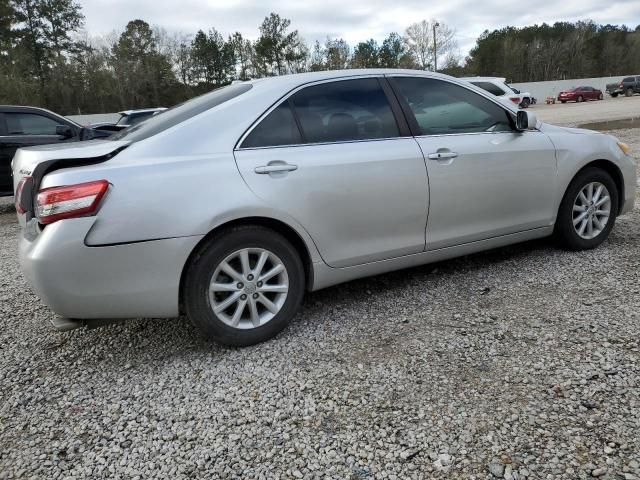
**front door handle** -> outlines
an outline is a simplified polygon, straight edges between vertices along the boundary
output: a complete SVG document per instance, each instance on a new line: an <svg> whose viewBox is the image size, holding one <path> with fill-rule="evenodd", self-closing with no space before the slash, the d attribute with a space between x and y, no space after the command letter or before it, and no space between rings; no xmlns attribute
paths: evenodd
<svg viewBox="0 0 640 480"><path fill-rule="evenodd" d="M268 174L280 172L286 172L298 170L298 166L296 165L284 163L272 163L274 164L269 164L265 166L259 166L254 169L255 173L260 174Z"/></svg>
<svg viewBox="0 0 640 480"><path fill-rule="evenodd" d="M441 160L452 159L458 157L458 153L449 151L441 151L439 152L431 153L427 155L429 159L436 160Z"/></svg>

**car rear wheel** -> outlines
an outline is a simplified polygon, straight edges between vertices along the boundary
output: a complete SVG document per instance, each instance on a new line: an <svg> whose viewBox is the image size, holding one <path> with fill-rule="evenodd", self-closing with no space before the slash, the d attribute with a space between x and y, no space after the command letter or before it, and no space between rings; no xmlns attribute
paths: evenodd
<svg viewBox="0 0 640 480"><path fill-rule="evenodd" d="M618 93L611 93L611 97L616 98L618 95Z"/></svg>
<svg viewBox="0 0 640 480"><path fill-rule="evenodd" d="M603 100L604 98L603 94L601 93L599 93L598 98L598 100Z"/></svg>
<svg viewBox="0 0 640 480"><path fill-rule="evenodd" d="M616 186L610 175L602 169L596 168L588 168L579 173L570 184L561 203L555 227L555 234L564 247L573 250L581 250L594 248L601 244L608 236L615 222L618 202L618 194Z"/></svg>
<svg viewBox="0 0 640 480"><path fill-rule="evenodd" d="M583 96L578 96L577 101L579 103L583 102L584 100Z"/></svg>
<svg viewBox="0 0 640 480"><path fill-rule="evenodd" d="M628 88L625 92L625 96L630 97L633 95L633 90L632 88Z"/></svg>
<svg viewBox="0 0 640 480"><path fill-rule="evenodd" d="M303 265L297 251L286 238L276 232L262 226L240 226L216 235L195 255L187 270L184 285L184 303L188 318L209 338L228 346L249 346L272 338L289 324L295 315L301 303L305 288L305 278Z"/></svg>

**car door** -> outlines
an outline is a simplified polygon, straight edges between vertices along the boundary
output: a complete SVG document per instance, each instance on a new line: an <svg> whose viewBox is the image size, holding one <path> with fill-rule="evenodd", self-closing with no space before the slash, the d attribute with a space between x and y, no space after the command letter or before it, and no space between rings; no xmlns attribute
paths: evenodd
<svg viewBox="0 0 640 480"><path fill-rule="evenodd" d="M425 229L428 206L428 184L425 162L417 142L411 137L402 114L393 97L385 94L386 83L375 77L362 78L326 81L302 87L265 114L241 140L235 154L238 167L248 186L268 206L292 217L308 231L326 264L335 267L345 267L424 251Z"/></svg>
<svg viewBox="0 0 640 480"><path fill-rule="evenodd" d="M555 216L557 172L554 146L546 135L536 130L518 132L513 129L513 122L508 112L496 102L467 88L445 80L421 77L395 76L391 81L426 158L429 179L430 203L427 230L427 251L491 238L551 225Z"/></svg>

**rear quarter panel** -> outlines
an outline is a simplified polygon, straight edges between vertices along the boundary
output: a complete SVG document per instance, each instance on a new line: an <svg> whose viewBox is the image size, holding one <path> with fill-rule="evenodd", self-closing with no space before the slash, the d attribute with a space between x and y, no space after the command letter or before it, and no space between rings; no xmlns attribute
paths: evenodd
<svg viewBox="0 0 640 480"><path fill-rule="evenodd" d="M172 156L168 157L156 156L140 157L133 148L124 151L114 158L103 164L53 172L44 179L43 187L84 182L105 178L112 184L92 227L85 239L86 245L97 246L201 235L205 235L217 227L233 220L257 216L280 220L294 229L306 243L313 262L320 259L314 244L305 229L291 218L279 211L265 207L246 185L239 173L232 153Z"/></svg>

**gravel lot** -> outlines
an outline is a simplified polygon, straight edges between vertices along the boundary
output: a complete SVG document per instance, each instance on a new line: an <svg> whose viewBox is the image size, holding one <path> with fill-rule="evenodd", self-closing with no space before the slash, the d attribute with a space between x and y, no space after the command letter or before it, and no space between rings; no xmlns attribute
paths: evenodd
<svg viewBox="0 0 640 480"><path fill-rule="evenodd" d="M539 99L539 103L530 107L532 111L538 115L541 120L551 123L571 125L592 121L608 121L620 119L640 118L640 96L612 98L606 95L604 101L592 101L581 103L568 103L564 104L558 103L548 105L544 103L544 99Z"/></svg>
<svg viewBox="0 0 640 480"><path fill-rule="evenodd" d="M640 209L619 219L610 239L596 251L573 253L557 250L550 241L538 241L350 283L309 295L296 322L275 340L248 349L226 349L203 341L188 321L138 320L101 329L56 333L48 323L51 314L28 289L18 268L16 246L17 224L7 198L0 203L0 478L244 478L422 478L517 479L578 478L639 479L640 471ZM631 144L640 160L640 129L612 132Z"/></svg>

